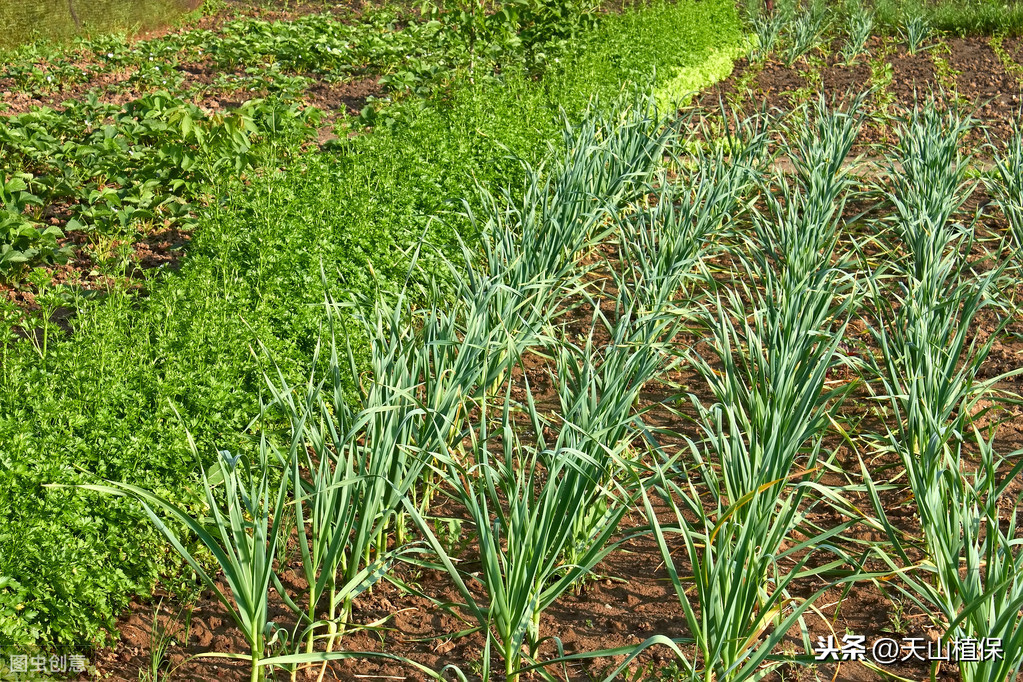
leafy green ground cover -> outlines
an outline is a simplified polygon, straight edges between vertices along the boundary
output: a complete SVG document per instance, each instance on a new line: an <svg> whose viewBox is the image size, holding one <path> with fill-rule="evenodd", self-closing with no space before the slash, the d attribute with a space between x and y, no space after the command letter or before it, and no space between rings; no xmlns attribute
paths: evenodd
<svg viewBox="0 0 1023 682"><path fill-rule="evenodd" d="M536 162L556 141L560 114L576 117L593 97L612 100L628 82L675 78L671 92L689 90L676 76L690 73L697 88L707 76L698 66L740 42L740 27L731 1L704 1L648 4L559 35L538 35L561 46L538 72L539 38L531 54L495 50L489 58L512 55L497 74L479 64L480 37L501 34L494 26L472 27L473 16L459 18L460 53L438 88L400 99L376 115L373 133L348 138L346 120L339 122L340 139L323 150L307 143L315 130L287 92L251 105L249 120L202 116L168 94L165 110L151 103L136 117L130 107L103 110L109 123L94 128L88 102L66 115L41 112L2 121L0 149L9 222L30 219L39 176L50 176L54 192L79 193L73 229L109 231L108 237L164 211L159 218L194 221L197 226L180 271L137 274L129 287L130 257L114 260L110 287L91 293L59 286L45 269L25 270L38 309L5 308L0 379L0 638L7 644L78 644L100 642L132 594L148 594L157 578L176 564L131 503L42 485L87 482L93 474L146 486L189 509L199 509L198 465L186 447L186 427L196 438L204 458L220 449L251 452L246 426L259 409L259 366L249 347L262 341L290 377L304 373L320 331L325 287L336 296L393 289L403 282L412 253L423 242L428 273L432 250L456 254L455 233L471 240L473 234L450 212L475 186L515 185L523 170L515 155ZM87 173L76 175L74 162L40 172L68 152L94 159ZM121 172L111 194L101 175ZM34 248L42 252L55 246L43 233ZM74 313L62 327L54 313ZM133 162L141 140L146 158ZM224 145L208 155L202 145ZM269 27L269 34L298 29Z"/></svg>
<svg viewBox="0 0 1023 682"><path fill-rule="evenodd" d="M518 72L537 76L550 66L567 78L573 77L558 63L570 40L576 49L587 41L580 32L598 19L584 12L550 18L516 9L483 18L461 12L437 10L418 17L387 9L370 11L357 19L317 13L282 22L242 16L216 30L185 31L134 44L123 35L84 39L56 51L48 44L30 44L11 53L0 77L8 93L71 99L59 110L34 110L9 118L0 133L0 166L6 179L0 190L0 270L16 277L30 265L57 262L68 255L64 236L77 232L90 242L136 237L156 224L189 226L202 187L229 164L240 170L249 163L249 147L295 113L294 103L301 100L312 83L336 84L375 76L390 98L450 91L456 78L499 85ZM718 50L712 60L699 34L700 23L666 13L657 32L627 16L617 21L622 46L629 40L648 44L644 50L599 49L573 69L587 78L598 70L614 69L620 78L648 80L658 67L666 70L662 105L727 73L736 50ZM198 105L229 95L239 99L268 98L271 102L250 102L227 113ZM576 101L562 102L567 111L577 110L594 87L581 81L560 88ZM141 94L125 106L108 103L111 96L129 91ZM367 105L361 122L375 123L380 104ZM699 46L694 53L672 53L675 40ZM105 78L114 79L103 87L89 85ZM735 43L726 32L720 45Z"/></svg>

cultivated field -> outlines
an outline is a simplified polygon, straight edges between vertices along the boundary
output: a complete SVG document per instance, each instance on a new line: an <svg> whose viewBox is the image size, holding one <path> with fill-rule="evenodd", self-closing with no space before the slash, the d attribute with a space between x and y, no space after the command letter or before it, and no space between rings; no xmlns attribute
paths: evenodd
<svg viewBox="0 0 1023 682"><path fill-rule="evenodd" d="M1023 68L1016 36L1023 14L1015 5L820 4L734 7L729 0L592 7L525 1L483 7L452 2L421 7L208 6L180 27L141 37L91 37L63 47L36 43L12 52L0 79L7 117L0 119L4 343L0 371L0 672L5 678L594 680L1017 680L1023 660L1022 458L1023 130L1018 119Z"/></svg>

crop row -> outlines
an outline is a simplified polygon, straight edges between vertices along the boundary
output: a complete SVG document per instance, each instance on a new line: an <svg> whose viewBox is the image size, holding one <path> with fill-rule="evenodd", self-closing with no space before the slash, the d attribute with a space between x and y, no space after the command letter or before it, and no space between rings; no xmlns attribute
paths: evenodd
<svg viewBox="0 0 1023 682"><path fill-rule="evenodd" d="M207 507L199 517L146 490L110 481L93 489L137 496L153 522L227 608L250 645L252 677L353 656L398 656L345 650L354 600L404 563L442 571L461 598L453 607L485 641L479 675L488 680L496 655L507 678L580 658L625 653L615 677L655 644L672 649L687 680L740 681L787 663L810 663L813 646L804 618L824 592L874 582L893 586L929 616L945 641L999 637L1008 656L958 664L962 680L1015 680L1023 641L1023 563L1015 523L1020 494L1009 487L1022 466L995 451L992 434L982 435L977 407L1002 377L980 380L980 369L999 331L980 343L973 330L981 309L1009 309L998 291L1010 262L985 270L971 254L974 226L953 222L972 189L960 143L969 121L928 102L902 122L884 182L893 210L873 224L887 259L865 266L844 207L855 185L848 157L862 119L858 109L805 111L809 128L780 128L795 174L771 173L773 124L762 117L736 122L734 134L708 152L688 143L642 99L565 127L565 151L539 168L527 167L522 195L487 193L469 216L480 228L482 248L464 247L464 263L448 262L456 288L452 299L432 289L352 304L371 345L370 373L363 375L335 329L324 338L324 361L303 387L269 373L267 416L282 413L291 429L284 445L264 436L256 456L242 459L225 451L204 480ZM655 539L688 631L656 634L632 649L550 657L541 652L559 633L541 631L541 614L563 594L580 588L600 561L637 533ZM840 433L858 458L886 450L898 456L919 517L919 536L892 525L881 500L897 479L876 482L864 464L853 486L825 483L826 472L842 471L833 434ZM693 406L692 429L656 430L643 419L647 409L678 409L667 403L641 409L641 392L682 366L694 369L703 385L681 391ZM872 402L887 405L881 434L855 431L843 411L861 384ZM439 539L431 510L438 495L451 502L471 528L456 546ZM521 363L529 355L545 357L559 405L542 409ZM287 595L276 560L289 542L296 542L307 592ZM607 283L592 289L599 267L579 265L604 243L617 246ZM273 585L295 613L293 630L268 622L268 592ZM219 582L179 531L192 531L224 573ZM995 174L988 180L1010 217L1020 198ZM848 326L855 319L865 321L869 343L852 353ZM1018 135L997 167L1014 176L1023 142ZM722 290L712 267L723 256L738 264ZM801 633L805 654L781 653L779 643L792 632ZM865 527L886 531L889 541L865 543L850 530ZM814 579L825 584L808 596L797 597L794 587ZM696 345L678 342L692 326L706 333ZM842 521L819 527L819 510L835 511ZM646 523L627 529L622 520L635 509ZM295 536L284 528L288 508L294 508ZM351 375L362 376L354 396L345 389ZM349 304L326 300L329 316ZM1007 234L1005 246L1016 252L1021 242Z"/></svg>

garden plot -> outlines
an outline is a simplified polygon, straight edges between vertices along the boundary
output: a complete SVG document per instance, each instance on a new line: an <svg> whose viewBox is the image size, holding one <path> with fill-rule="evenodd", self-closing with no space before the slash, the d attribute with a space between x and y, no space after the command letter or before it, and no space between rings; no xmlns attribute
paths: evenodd
<svg viewBox="0 0 1023 682"><path fill-rule="evenodd" d="M894 143L884 148L882 172L867 184L851 175L847 161L864 124L864 110L809 106L795 118L733 118L735 134L712 147L640 102L567 128L566 153L531 171L522 198L488 195L471 217L481 226L483 249L466 251L453 304L401 298L363 317L375 357L354 411L341 398L339 341L331 336L329 372L298 388L267 378L299 445L252 462L217 464L226 481L283 467L282 489L310 508L278 542L255 541L293 558L278 565L287 599L272 599L281 650L291 641L313 652L267 659L266 667L317 664L297 676L320 673L422 676L450 665L471 679L541 677L745 680L770 673L776 679L874 679L885 671L909 679L1011 680L1019 669L1023 564L1015 526L1021 491L1014 449L1016 368L992 371L987 360L1018 349L1016 176L1023 140L1013 136L983 179L970 178L969 117L927 99L893 124ZM331 561L315 554L319 504L374 509L343 527L340 562L362 583L346 578L312 611L306 596L319 575L335 576ZM907 660L814 660L849 634L876 640L906 641ZM242 653L252 640L228 631L232 613L206 600L192 614L197 638ZM984 209L1003 226L997 239L965 205L982 184L997 201ZM911 656L914 644L955 652L950 662L923 663ZM970 661L966 642L996 642L1002 653ZM365 466L380 467L391 486L376 488ZM793 172L779 172L772 160L784 153ZM210 575L208 584L226 592L237 587ZM227 536L208 539L212 548L238 542ZM332 486L362 502L340 502ZM852 208L881 196L869 213ZM280 493L257 489L267 505Z"/></svg>
<svg viewBox="0 0 1023 682"><path fill-rule="evenodd" d="M1023 555L1017 523L1020 511L1020 255L1023 251L1023 140L1018 125L945 88L956 67L932 58L929 87L904 100L882 88L837 100L794 71L822 57L823 15L813 8L780 25L775 51L763 25L757 53L718 98L666 115L645 90L558 120L559 143L538 161L523 160L518 183L482 183L441 218L472 230L445 252L411 248L405 287L383 292L324 286L320 332L300 378L267 347L256 346L263 410L246 430L248 449L219 449L189 501L110 477L91 479L77 494L136 504L192 571L201 590L193 601L136 602L119 624L123 639L94 659L98 671L117 678L354 679L364 676L464 679L849 680L1016 680L1023 660ZM737 85L776 71L811 84L763 109ZM902 25L907 61L928 53L937 39L919 15ZM844 59L854 62L864 49L895 50L896 39L873 39L863 26Z"/></svg>
<svg viewBox="0 0 1023 682"><path fill-rule="evenodd" d="M722 55L741 43L740 25L730 2L657 4L597 15L583 7L553 15L469 13L402 14L410 23L391 33L371 23L389 12L369 11L345 24L332 16L240 18L229 33L224 22L132 43L111 36L68 47L31 44L4 62L5 74L46 79L57 65L75 66L79 47L96 56L83 70L96 81L58 85L50 94L74 100L56 110L34 109L2 119L4 261L0 375L0 635L5 650L87 651L117 641L117 615L155 588L184 599L198 586L135 501L73 488L76 483L96 483L96 475L155 490L191 513L205 504L198 465L214 466L220 449L251 462L260 447L249 425L267 391L249 347L263 344L291 381L306 373L324 324L324 296L359 296L359 306L338 311L337 330L349 332L360 374L368 369L370 343L353 317L358 309L371 312L376 295L408 285L452 293L462 246L476 248L476 226L457 210L463 197L478 211L486 197L474 195L474 185L515 187L524 175L522 160L537 164L551 148L563 147L559 111L577 122L591 97L610 102L639 73L697 72L708 55ZM408 71L387 88L393 98L358 119L335 110L337 142L317 145L319 112L285 91L213 111L150 79L130 102L117 90L93 89L114 60L144 66L154 79L181 70L176 51L230 43L255 59L246 68L296 57L295 37L354 31L380 38L373 49L405 54L398 31L435 31L440 20L443 49L431 58L452 68L425 74L426 92L409 86ZM346 74L360 65L344 51L333 67ZM344 372L345 394L355 401L356 373ZM266 432L278 446L282 421ZM163 649L157 641L150 649L159 665ZM523 25L533 32L520 41L513 39Z"/></svg>

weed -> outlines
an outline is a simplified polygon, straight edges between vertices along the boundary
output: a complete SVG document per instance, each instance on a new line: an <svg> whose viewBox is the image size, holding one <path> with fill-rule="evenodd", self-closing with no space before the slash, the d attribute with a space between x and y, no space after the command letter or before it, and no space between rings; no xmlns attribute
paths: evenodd
<svg viewBox="0 0 1023 682"><path fill-rule="evenodd" d="M1023 66L1015 61L1005 48L1003 44L1003 36L998 35L990 38L988 42L1003 68L1009 73L1014 75L1022 88L1023 86Z"/></svg>
<svg viewBox="0 0 1023 682"><path fill-rule="evenodd" d="M173 676L178 666L171 666L170 661L166 658L168 647L178 645L186 646L189 639L191 630L192 606L187 604L180 609L176 615L161 622L160 617L163 604L162 598L154 609L150 634L150 655L148 668L139 671L139 682L154 682L169 681Z"/></svg>
<svg viewBox="0 0 1023 682"><path fill-rule="evenodd" d="M869 61L870 73L870 88L873 94L873 110L880 126L886 127L891 115L891 110L896 101L896 96L891 87L894 76L894 69L889 59L891 52L891 46L888 40L882 39L880 48L874 52Z"/></svg>
<svg viewBox="0 0 1023 682"><path fill-rule="evenodd" d="M904 603L901 599L895 598L891 600L892 609L889 612L889 620L895 633L905 634L908 629L908 623L904 616Z"/></svg>
<svg viewBox="0 0 1023 682"><path fill-rule="evenodd" d="M949 61L935 52L930 53L930 59L934 66L936 78L942 89L956 106L963 107L968 105L968 101L960 93L958 85L959 78L962 74L951 66Z"/></svg>

